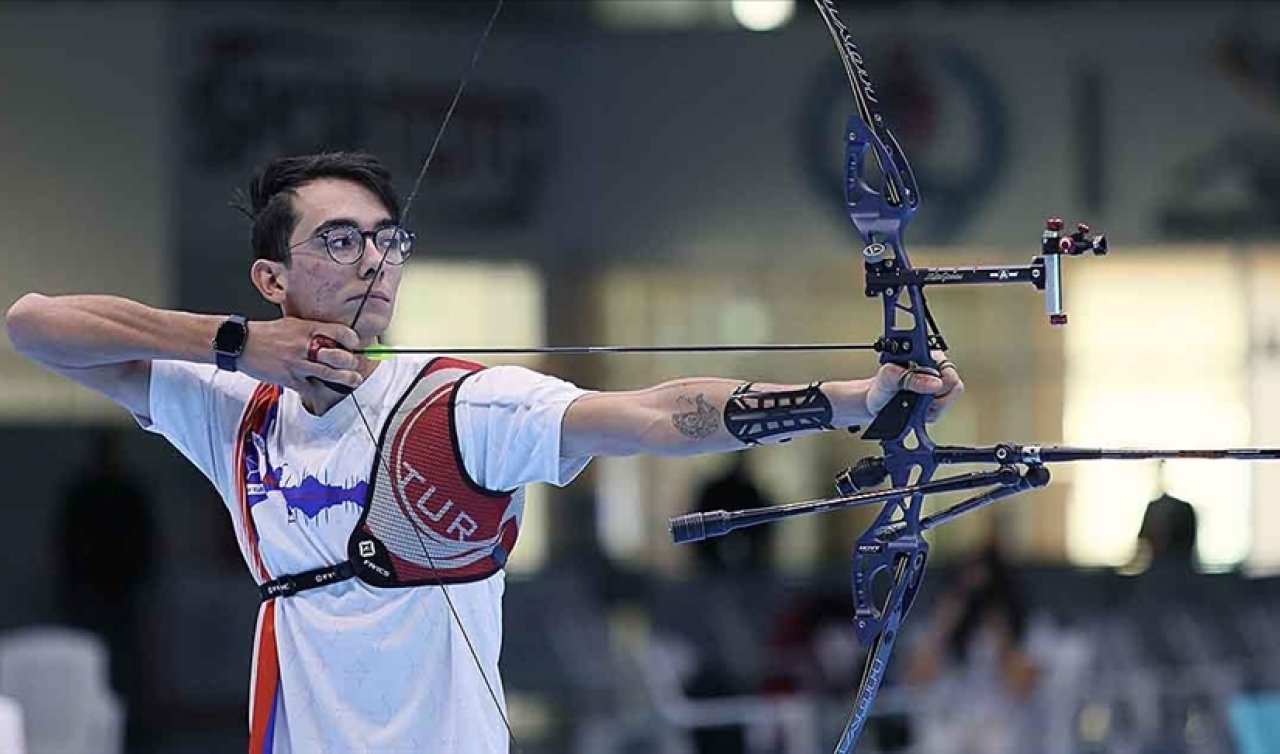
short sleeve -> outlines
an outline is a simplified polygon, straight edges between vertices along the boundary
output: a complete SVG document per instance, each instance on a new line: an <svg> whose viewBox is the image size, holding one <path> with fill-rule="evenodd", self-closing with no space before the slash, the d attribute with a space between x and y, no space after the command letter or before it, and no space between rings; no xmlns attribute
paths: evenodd
<svg viewBox="0 0 1280 754"><path fill-rule="evenodd" d="M149 396L150 424L143 424L143 428L164 437L198 468L222 491L228 476L228 467L235 443L235 435L244 409L257 383L243 374L222 371L213 366L180 361L156 360L151 365Z"/></svg>
<svg viewBox="0 0 1280 754"><path fill-rule="evenodd" d="M560 456L562 419L572 401L589 392L568 382L518 366L501 366L483 370L466 378L459 387L454 406L454 418L462 460L469 476L478 484L490 490L509 490L532 482L546 482L560 486L568 484L586 467L591 457L567 459Z"/></svg>

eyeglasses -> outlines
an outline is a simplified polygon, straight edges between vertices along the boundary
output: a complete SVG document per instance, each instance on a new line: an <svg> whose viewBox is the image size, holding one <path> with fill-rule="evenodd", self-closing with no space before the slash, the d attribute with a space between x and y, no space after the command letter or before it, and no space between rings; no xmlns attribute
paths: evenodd
<svg viewBox="0 0 1280 754"><path fill-rule="evenodd" d="M416 237L412 231L396 225L387 225L371 230L363 230L351 225L341 225L324 230L291 246L290 250L318 239L323 241L325 249L334 262L344 265L356 264L363 256L366 242L372 238L374 246L385 258L386 263L392 265L400 265L411 255Z"/></svg>

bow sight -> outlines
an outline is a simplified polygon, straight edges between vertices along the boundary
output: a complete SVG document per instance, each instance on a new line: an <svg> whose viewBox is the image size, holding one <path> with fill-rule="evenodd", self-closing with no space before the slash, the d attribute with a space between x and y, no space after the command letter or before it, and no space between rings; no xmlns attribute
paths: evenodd
<svg viewBox="0 0 1280 754"><path fill-rule="evenodd" d="M1078 256L1090 251L1097 256L1107 255L1109 249L1105 235L1091 236L1088 223L1078 223L1076 232L1064 235L1062 218L1047 218L1045 230L1042 235L1041 254L1034 257L1028 265L998 265L955 267L905 267L898 264L885 244L877 242L869 244L863 251L866 273L865 296L894 295L895 290L907 285L926 286L1016 283L1025 282L1044 292L1046 312L1052 325L1065 325L1067 320L1062 301L1061 259L1063 255ZM882 349L895 354L907 344L901 342L882 343ZM937 338L938 349L945 349L945 343Z"/></svg>

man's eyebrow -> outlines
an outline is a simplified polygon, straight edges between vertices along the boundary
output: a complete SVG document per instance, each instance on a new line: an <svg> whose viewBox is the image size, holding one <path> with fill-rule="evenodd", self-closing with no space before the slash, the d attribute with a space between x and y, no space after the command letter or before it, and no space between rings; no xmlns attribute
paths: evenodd
<svg viewBox="0 0 1280 754"><path fill-rule="evenodd" d="M342 227L351 227L360 228L360 224L356 219L340 217L341 218L331 218L323 222L312 231L311 236L318 236L331 229ZM390 218L386 218L375 223L373 228L377 229L388 226L393 226L397 224L395 220Z"/></svg>
<svg viewBox="0 0 1280 754"><path fill-rule="evenodd" d="M319 225L312 231L311 236L318 236L330 230L340 227L359 227L358 222L350 218L330 218Z"/></svg>

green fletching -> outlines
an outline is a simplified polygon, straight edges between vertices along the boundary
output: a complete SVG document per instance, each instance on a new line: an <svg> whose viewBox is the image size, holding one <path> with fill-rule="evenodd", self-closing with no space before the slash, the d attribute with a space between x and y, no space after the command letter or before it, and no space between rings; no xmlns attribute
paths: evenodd
<svg viewBox="0 0 1280 754"><path fill-rule="evenodd" d="M363 355L370 360L385 360L391 358L394 354L394 349L389 346L379 343L374 343L367 347L364 351Z"/></svg>

